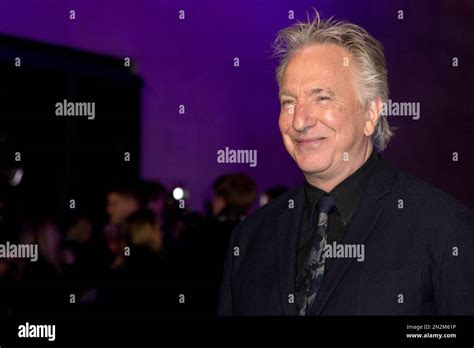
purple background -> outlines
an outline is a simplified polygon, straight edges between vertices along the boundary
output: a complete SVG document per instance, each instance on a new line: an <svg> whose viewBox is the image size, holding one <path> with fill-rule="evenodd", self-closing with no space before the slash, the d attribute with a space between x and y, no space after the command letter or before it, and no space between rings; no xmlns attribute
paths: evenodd
<svg viewBox="0 0 474 348"><path fill-rule="evenodd" d="M302 179L300 172L284 149L277 125L278 113L277 87L274 78L275 60L271 59L271 43L278 30L293 23L288 17L288 10L294 10L296 19L305 19L308 11L314 6L326 17L333 15L362 25L384 44L389 68L389 81L392 101L421 102L421 118L415 121L410 118L389 118L390 123L399 129L384 155L403 169L447 191L472 208L474 204L471 180L473 175L472 67L473 1L456 1L345 1L284 1L262 0L235 1L209 0L205 1L101 0L62 1L52 0L0 0L0 33L120 57L132 57L144 82L141 146L142 152L141 174L143 178L158 180L171 187L181 183L191 191L188 207L200 209L213 180L222 173L240 171L249 173L256 181L260 191L277 184L294 185ZM258 149L258 165L254 168L241 164L217 164L216 151L227 146L236 149ZM451 162L451 153L459 152L460 162ZM178 20L178 12L182 8L186 13L186 20ZM186 115L180 115L177 108L181 104L186 105ZM459 57L459 68L452 68L452 57ZM240 57L240 68L233 67L233 57ZM404 10L404 20L397 20L397 10ZM70 9L76 10L76 20L69 20Z"/></svg>

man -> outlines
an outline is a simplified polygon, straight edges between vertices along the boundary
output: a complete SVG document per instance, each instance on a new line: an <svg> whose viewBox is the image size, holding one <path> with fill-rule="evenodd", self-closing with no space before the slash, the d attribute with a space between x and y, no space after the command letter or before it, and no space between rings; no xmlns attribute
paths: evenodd
<svg viewBox="0 0 474 348"><path fill-rule="evenodd" d="M221 280L226 256L225 252L228 245L232 231L248 214L255 201L257 196L256 185L252 178L245 174L241 173L230 173L221 176L213 183L212 190L212 216L206 221L201 238L202 249L206 250L206 255L200 256L207 265L206 269L217 282L214 285L217 294Z"/></svg>
<svg viewBox="0 0 474 348"><path fill-rule="evenodd" d="M192 272L199 278L200 284L205 286L203 293L199 295L202 307L198 310L211 314L215 314L217 310L217 304L216 300L222 278L226 256L226 251L232 231L246 216L255 202L257 196L256 185L252 178L243 173L228 173L217 178L212 185L212 215L205 220L201 228L192 241L189 255L192 259L193 267Z"/></svg>
<svg viewBox="0 0 474 348"><path fill-rule="evenodd" d="M138 192L136 188L131 186L123 186L112 190L107 193L107 205L106 210L109 217L109 223L114 224L122 224L126 219L130 215L135 212L139 210L142 204L141 199Z"/></svg>
<svg viewBox="0 0 474 348"><path fill-rule="evenodd" d="M212 201L212 213L215 218L220 221L238 221L247 215L255 201L256 197L256 186L253 180L248 175L241 173L233 173L220 176L213 184L212 188L213 192Z"/></svg>
<svg viewBox="0 0 474 348"><path fill-rule="evenodd" d="M108 191L107 196L107 202L106 211L109 219L104 228L104 234L106 245L109 255L108 266L109 270L121 269L125 261L123 252L124 244L122 227L128 217L140 209L143 205L143 200L140 194L139 184L135 182L131 184L122 184Z"/></svg>
<svg viewBox="0 0 474 348"><path fill-rule="evenodd" d="M320 19L317 12L315 20L309 23L298 23L281 31L276 40L276 52L281 58L277 71L281 109L279 124L285 147L304 174L305 182L254 212L233 231L226 261L225 272L219 295L219 314L226 315L468 315L474 315L474 220L472 212L445 193L394 168L376 152L385 148L393 134L385 118L380 116L382 107L388 96L387 75L382 45L362 28L353 24Z"/></svg>

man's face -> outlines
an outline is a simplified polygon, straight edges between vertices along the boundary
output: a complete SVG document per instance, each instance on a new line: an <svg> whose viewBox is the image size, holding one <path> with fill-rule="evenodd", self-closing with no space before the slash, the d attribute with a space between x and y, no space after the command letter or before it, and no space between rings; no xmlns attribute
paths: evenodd
<svg viewBox="0 0 474 348"><path fill-rule="evenodd" d="M116 224L121 223L131 214L139 209L139 205L137 201L132 197L113 192L112 192L107 195L107 213L109 216L110 222Z"/></svg>
<svg viewBox="0 0 474 348"><path fill-rule="evenodd" d="M359 159L366 150L369 139L365 133L371 133L366 124L366 116L359 106L354 81L354 65L351 54L343 48L332 44L310 46L297 51L290 59L283 73L280 89L281 110L279 120L279 125L285 147L306 176L329 179L348 171L348 166L354 158Z"/></svg>
<svg viewBox="0 0 474 348"><path fill-rule="evenodd" d="M224 198L224 197L213 192L212 197L212 202L211 200L212 206L212 210L213 216L218 216L226 206L226 202Z"/></svg>

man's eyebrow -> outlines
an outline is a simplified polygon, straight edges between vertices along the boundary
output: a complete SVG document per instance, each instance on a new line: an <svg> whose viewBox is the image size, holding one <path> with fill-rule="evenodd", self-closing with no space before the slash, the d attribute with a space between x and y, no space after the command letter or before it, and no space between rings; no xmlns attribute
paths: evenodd
<svg viewBox="0 0 474 348"><path fill-rule="evenodd" d="M329 88L315 87L316 88L312 88L308 93L307 91L307 95L316 95L320 93L325 92L329 94L330 96L334 96L335 94L335 92ZM295 97L293 93L292 93L288 91L284 90L280 92L279 92L278 96L281 98L283 96Z"/></svg>
<svg viewBox="0 0 474 348"><path fill-rule="evenodd" d="M294 96L291 92L287 91L280 91L278 95L280 99L283 96L287 96L294 97Z"/></svg>
<svg viewBox="0 0 474 348"><path fill-rule="evenodd" d="M325 92L332 96L336 95L335 94L332 90L328 88L323 88L317 87L312 89L311 89L308 94L309 95L315 95L320 93Z"/></svg>

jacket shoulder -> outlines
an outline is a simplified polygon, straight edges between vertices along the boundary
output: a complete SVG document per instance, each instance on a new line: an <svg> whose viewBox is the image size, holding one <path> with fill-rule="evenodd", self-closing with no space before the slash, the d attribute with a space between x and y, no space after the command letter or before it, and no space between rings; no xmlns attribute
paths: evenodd
<svg viewBox="0 0 474 348"><path fill-rule="evenodd" d="M440 210L453 213L455 212L462 213L472 213L468 208L451 195L437 187L424 181L417 177L402 171L400 171L398 177L399 191L407 196L417 203L419 209L434 212Z"/></svg>
<svg viewBox="0 0 474 348"><path fill-rule="evenodd" d="M474 212L465 206L455 198L441 189L405 172L400 171L398 177L397 199L401 199L406 203L403 209L409 209L414 223L422 227L425 232L440 236L442 239L446 239L453 231L465 231L471 234L474 233Z"/></svg>

